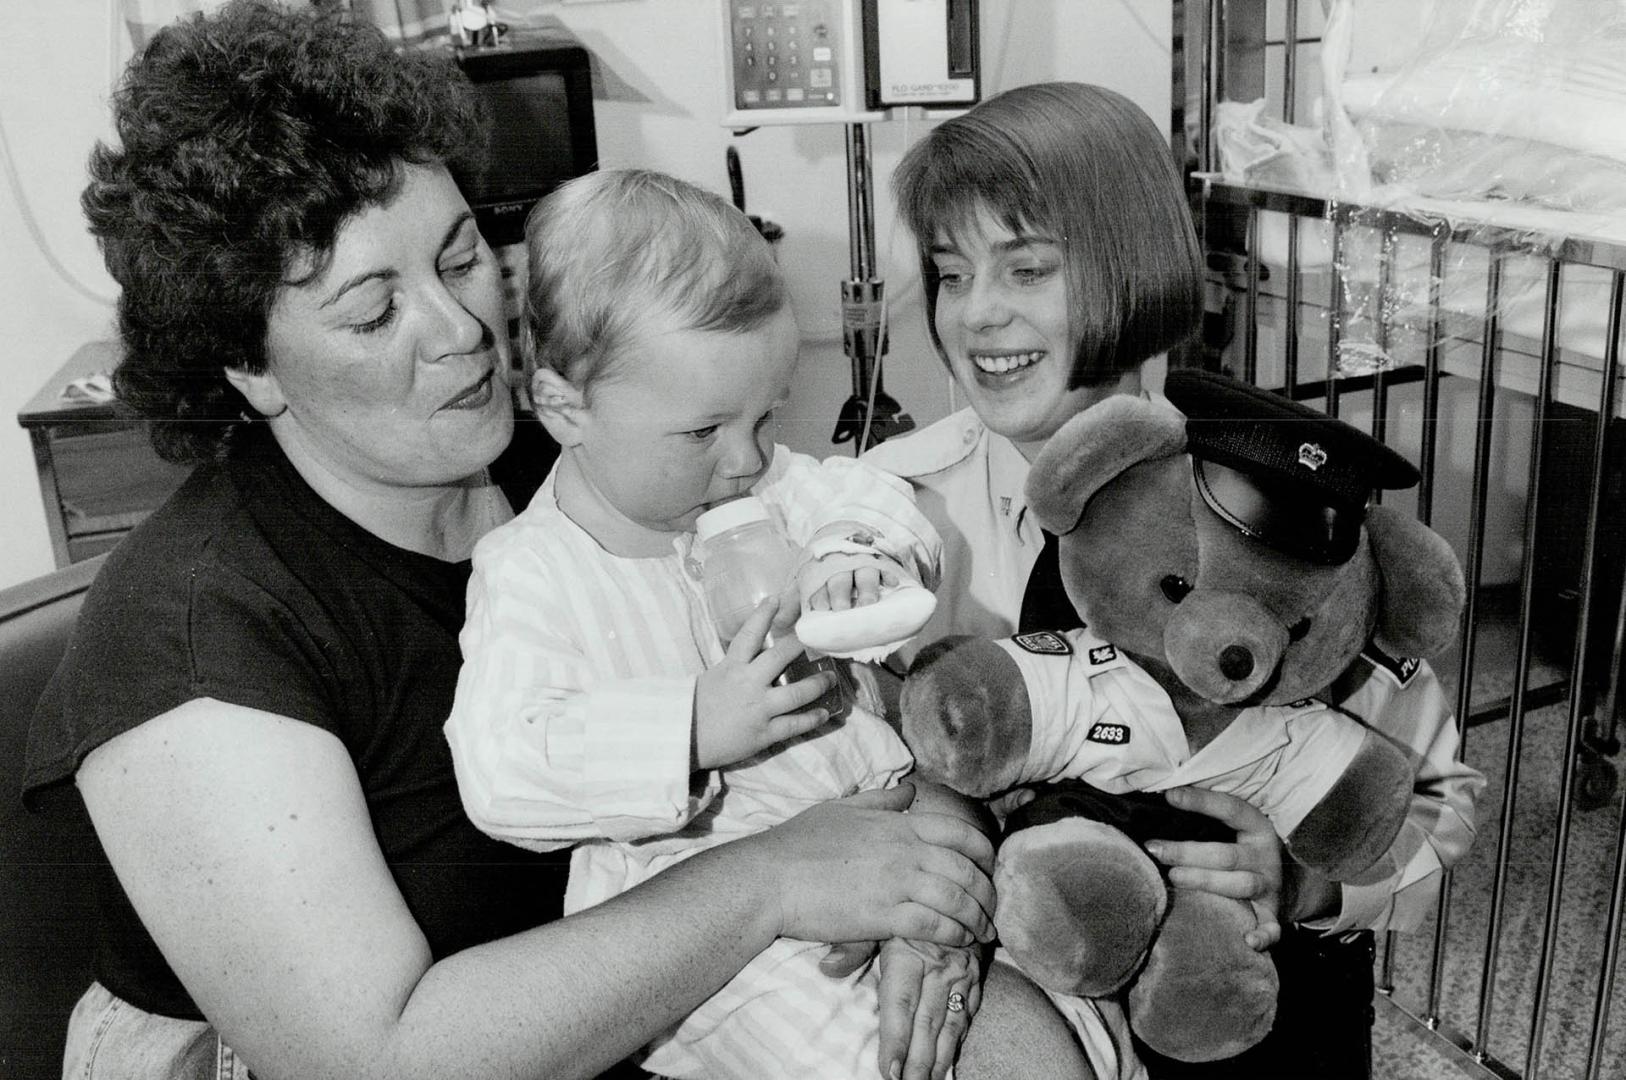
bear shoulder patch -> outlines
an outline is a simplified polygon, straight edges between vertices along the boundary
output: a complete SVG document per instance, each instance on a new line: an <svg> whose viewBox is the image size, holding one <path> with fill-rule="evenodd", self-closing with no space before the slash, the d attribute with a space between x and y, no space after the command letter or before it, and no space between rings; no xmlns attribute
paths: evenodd
<svg viewBox="0 0 1626 1080"><path fill-rule="evenodd" d="M1390 656L1374 644L1369 643L1361 655L1380 670L1388 673L1402 687L1408 685L1418 672L1421 664L1420 659L1411 657L1394 657Z"/></svg>
<svg viewBox="0 0 1626 1080"><path fill-rule="evenodd" d="M1012 641L1024 650L1034 654L1047 655L1072 655L1072 649L1067 640L1060 635L1050 631L1036 631L1013 636Z"/></svg>

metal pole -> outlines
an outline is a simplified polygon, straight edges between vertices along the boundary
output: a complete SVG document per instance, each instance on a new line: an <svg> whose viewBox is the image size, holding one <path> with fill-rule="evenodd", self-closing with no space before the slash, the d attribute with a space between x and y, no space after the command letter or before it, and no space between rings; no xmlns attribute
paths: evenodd
<svg viewBox="0 0 1626 1080"><path fill-rule="evenodd" d="M913 428L913 421L881 387L881 361L887 345L884 311L884 283L877 278L872 189L872 168L866 126L860 122L846 125L850 278L841 284L844 349L851 363L852 394L838 418L834 442L853 440L856 455L888 437Z"/></svg>
<svg viewBox="0 0 1626 1080"><path fill-rule="evenodd" d="M872 162L865 123L851 123L846 126L849 246L851 277L859 281L867 281L875 277L875 254L872 185Z"/></svg>
<svg viewBox="0 0 1626 1080"><path fill-rule="evenodd" d="M1537 396L1534 406L1524 532L1525 559L1521 571L1517 653L1510 704L1510 725L1504 764L1504 790L1480 985L1481 989L1475 1043L1480 1049L1489 1046L1500 941L1512 848L1525 722L1525 707L1531 655L1531 615L1534 599L1538 519L1542 509L1540 477L1543 468L1546 418L1549 411L1557 352L1557 332L1561 291L1561 264L1555 259L1549 261L1546 291L1546 319L1543 329Z"/></svg>
<svg viewBox="0 0 1626 1080"><path fill-rule="evenodd" d="M1285 0L1284 26L1283 105L1282 114L1284 122L1291 124L1295 122L1296 106L1298 20L1298 0Z"/></svg>
<svg viewBox="0 0 1626 1080"><path fill-rule="evenodd" d="M1462 615L1461 650L1457 686L1456 714L1462 729L1459 752L1466 758L1467 718L1472 710L1472 682L1478 631L1477 609L1482 576L1485 541L1485 526L1492 451L1491 437L1496 395L1496 362L1500 344L1500 302L1505 253L1494 249L1490 252L1478 400L1468 547L1464 568L1466 600ZM1430 976L1427 1016L1436 1022L1440 1016L1440 994L1443 982L1444 946L1448 924L1451 876L1444 877L1437 911Z"/></svg>
<svg viewBox="0 0 1626 1080"><path fill-rule="evenodd" d="M876 276L871 154L865 124L852 122L846 126L850 278L842 286L843 336L845 350L851 362L853 395L857 402L867 402L873 389L878 391L877 366L885 346L885 329L882 317L883 284ZM862 453L867 447L861 436L855 452ZM869 428L869 416L866 408L864 427Z"/></svg>

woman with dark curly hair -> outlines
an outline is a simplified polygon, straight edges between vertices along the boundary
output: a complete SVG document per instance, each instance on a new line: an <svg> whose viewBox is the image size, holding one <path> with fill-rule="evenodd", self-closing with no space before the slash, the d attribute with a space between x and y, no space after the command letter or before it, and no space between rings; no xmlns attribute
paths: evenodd
<svg viewBox="0 0 1626 1080"><path fill-rule="evenodd" d="M26 793L32 801L80 798L110 863L94 983L70 1023L65 1077L335 1077L588 1077L607 1070L703 1001L779 935L841 943L904 936L960 945L989 936L988 842L968 827L934 814L903 815L910 789L867 793L815 808L767 832L713 849L599 907L558 920L566 863L487 839L464 818L442 729L454 693L471 546L511 511L486 471L512 434L499 273L449 170L466 160L480 129L468 87L444 58L394 54L376 30L244 1L166 28L132 64L115 102L119 146L97 149L84 205L121 295L125 358L115 377L121 395L147 415L165 456L200 463L176 495L117 547L88 596L71 650L41 705L30 739Z"/></svg>

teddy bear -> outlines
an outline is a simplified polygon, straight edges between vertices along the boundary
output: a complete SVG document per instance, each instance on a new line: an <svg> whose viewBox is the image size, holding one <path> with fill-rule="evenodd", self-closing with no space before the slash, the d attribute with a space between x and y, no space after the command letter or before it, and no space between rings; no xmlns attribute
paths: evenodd
<svg viewBox="0 0 1626 1080"><path fill-rule="evenodd" d="M1098 997L1123 992L1131 1027L1144 1044L1172 1059L1200 1061L1233 1057L1265 1036L1274 1018L1277 986L1274 964L1244 941L1256 921L1249 904L1199 890L1174 889L1142 846L1175 811L1156 792L1192 783L1244 797L1269 817L1294 861L1335 881L1358 883L1384 863L1411 802L1415 765L1394 742L1335 707L1339 682L1365 652L1403 669L1453 642L1465 596L1461 569L1448 543L1409 514L1373 502L1373 493L1415 485L1419 474L1402 456L1350 425L1218 373L1178 370L1167 375L1164 400L1111 396L1068 421L1035 458L1026 487L1029 509L1054 539L1062 584L1084 627L997 640L959 636L932 643L916 657L901 692L901 726L921 774L975 798L994 799L1045 783L1047 794L1006 816L995 876L1000 941L1027 975L1052 992Z"/></svg>

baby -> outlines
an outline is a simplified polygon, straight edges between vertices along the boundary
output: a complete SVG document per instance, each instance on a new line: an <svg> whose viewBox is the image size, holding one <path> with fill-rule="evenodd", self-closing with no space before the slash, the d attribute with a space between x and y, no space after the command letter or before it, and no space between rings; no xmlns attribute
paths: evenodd
<svg viewBox="0 0 1626 1080"><path fill-rule="evenodd" d="M490 835L538 850L575 845L565 912L598 904L704 847L765 829L816 803L898 783L913 761L894 729L860 704L839 724L813 703L834 685L828 672L774 685L802 645L788 630L802 607L838 611L873 603L884 589L936 583L941 542L902 482L854 458L815 460L771 441L773 412L787 400L799 335L776 263L748 219L721 199L672 177L639 170L611 170L575 179L541 202L528 222L527 356L531 399L562 454L527 510L486 537L475 550L455 707L446 726L465 810ZM672 1078L870 1077L878 1064L877 976L872 968L838 980L818 970L828 945L782 939L648 1050L645 1068ZM694 526L702 512L747 494L760 498L803 554L799 595L764 602L731 642L720 641L705 603ZM924 965L955 980L919 995L938 1011L975 994L976 964L938 954Z"/></svg>

